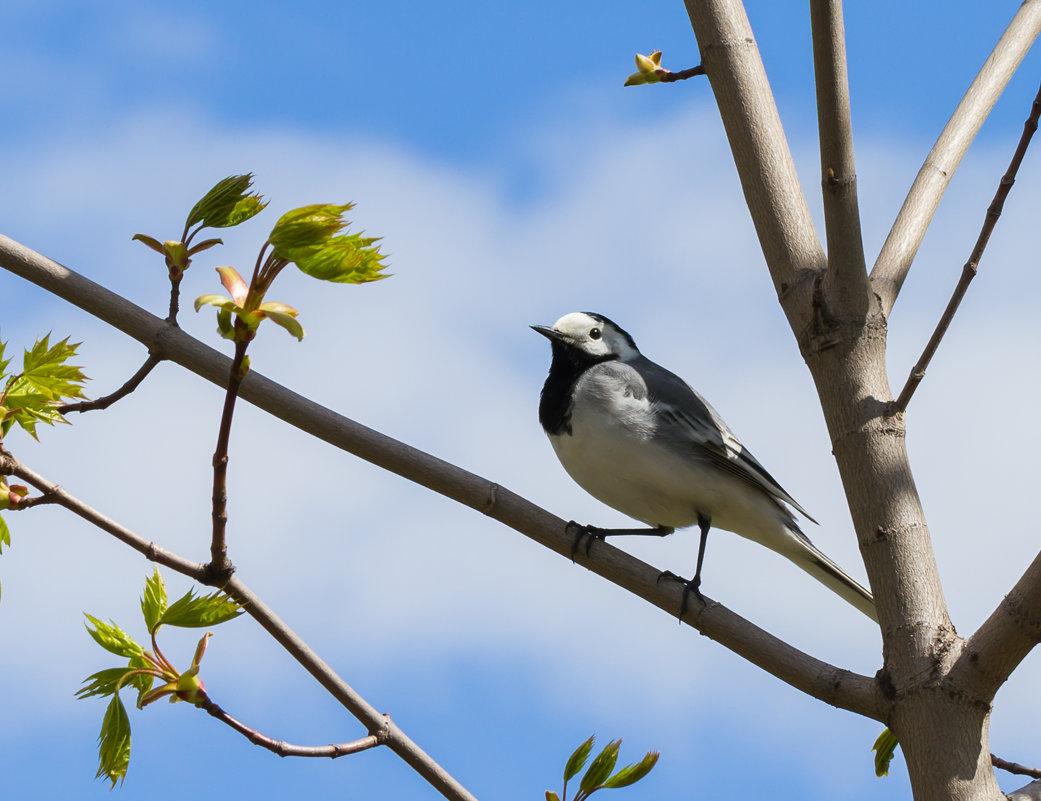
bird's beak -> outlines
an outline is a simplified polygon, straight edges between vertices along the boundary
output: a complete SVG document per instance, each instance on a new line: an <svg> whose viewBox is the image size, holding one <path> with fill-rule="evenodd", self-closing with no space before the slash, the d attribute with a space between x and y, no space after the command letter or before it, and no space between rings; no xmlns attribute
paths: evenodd
<svg viewBox="0 0 1041 801"><path fill-rule="evenodd" d="M549 326L539 325L532 325L531 328L554 342L562 340L562 334Z"/></svg>

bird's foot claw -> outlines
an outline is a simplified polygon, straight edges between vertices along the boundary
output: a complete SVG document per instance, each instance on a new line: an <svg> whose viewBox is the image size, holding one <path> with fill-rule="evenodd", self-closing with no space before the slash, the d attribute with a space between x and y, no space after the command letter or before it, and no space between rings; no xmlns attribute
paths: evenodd
<svg viewBox="0 0 1041 801"><path fill-rule="evenodd" d="M585 555L589 557L592 544L594 540L604 541L604 535L603 530L592 526L578 524L574 521L570 521L567 525L566 530L573 533L570 556L573 562L582 541L585 540Z"/></svg>
<svg viewBox="0 0 1041 801"><path fill-rule="evenodd" d="M700 591L700 578L696 577L686 583L683 591L679 617L681 621L686 614L689 607L689 598L692 593L704 607L706 604L705 598Z"/></svg>
<svg viewBox="0 0 1041 801"><path fill-rule="evenodd" d="M660 573L660 574L655 582L659 584L664 580L675 581L687 585L690 581L667 570Z"/></svg>

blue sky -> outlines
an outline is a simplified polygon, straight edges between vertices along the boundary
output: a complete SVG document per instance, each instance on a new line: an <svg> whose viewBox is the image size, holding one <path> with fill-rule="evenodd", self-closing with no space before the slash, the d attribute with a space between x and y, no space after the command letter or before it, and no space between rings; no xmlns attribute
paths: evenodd
<svg viewBox="0 0 1041 801"><path fill-rule="evenodd" d="M622 89L635 53L661 48L675 69L694 64L697 50L681 3L414 4L395 2L270 4L1 2L0 230L155 310L165 308L162 270L130 235L175 236L192 202L220 176L251 169L273 207L188 275L186 297L217 290L213 264L248 264L276 212L308 202L355 200L357 225L384 237L395 277L370 287L323 287L286 273L274 294L301 309L305 342L265 331L254 346L253 367L343 413L510 487L562 516L608 525L626 522L570 484L540 432L534 411L550 354L526 325L594 308L620 321L647 352L696 384L779 481L823 523L810 536L850 571L863 576L813 389L770 288L706 83ZM623 760L659 748L664 756L651 778L618 798L717 797L752 783L783 799L908 797L901 760L887 780L874 779L869 748L880 726L814 702L595 577L482 517L243 409L232 448L231 550L240 572L337 670L481 798L534 799L555 786L566 754L587 736L624 737ZM1038 263L1030 238L1039 196L1036 153L1031 153L968 301L914 403L908 439L956 626L965 635L983 620L1034 554L1035 530L1024 501L1033 493L1036 383ZM0 795L47 798L108 796L93 774L101 704L72 700L81 679L109 664L81 629L81 610L133 626L145 562L53 508L14 518L14 546L0 558L0 628L8 645L0 655ZM875 3L846 10L859 175L869 261L874 255L926 151L1018 3ZM107 413L11 446L21 458L105 512L186 555L202 559L208 538L208 467L221 395L164 365L137 395ZM135 750L121 799L317 796L431 799L437 795L387 752L332 761L280 761L183 705L131 712ZM890 326L891 381L901 382L944 305L1029 108L1041 64L1034 51L983 129L922 248ZM870 675L879 667L879 637L869 624L774 555L722 532L711 541L704 591L813 654ZM207 687L227 710L275 737L314 744L360 737L360 729L245 619L218 629L205 663ZM753 2L748 9L814 213L819 210L811 60L805 4ZM96 395L125 378L142 357L139 345L4 273L0 336L17 349L48 330L83 340L82 359ZM997 697L992 748L1010 760L1033 762L1038 666L1029 659ZM653 564L684 574L693 563L697 538L681 535L630 549ZM184 311L181 324L214 345L212 316ZM1002 422L965 427L965 393L983 418ZM190 660L190 637L171 645Z"/></svg>

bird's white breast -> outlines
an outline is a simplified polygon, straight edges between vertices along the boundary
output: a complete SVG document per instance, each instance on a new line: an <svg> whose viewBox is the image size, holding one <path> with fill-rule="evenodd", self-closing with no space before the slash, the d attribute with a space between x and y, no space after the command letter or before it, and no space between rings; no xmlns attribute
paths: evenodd
<svg viewBox="0 0 1041 801"><path fill-rule="evenodd" d="M617 382L609 381L589 370L576 383L570 422L571 432L549 436L555 452L568 474L585 490L604 503L651 526L687 527L696 523L700 512L711 517L713 526L730 530L757 541L768 540L774 548L778 537L786 540L790 535L782 523L777 506L769 497L698 457L693 442L688 453L674 445L654 442L654 417L649 400L623 393Z"/></svg>

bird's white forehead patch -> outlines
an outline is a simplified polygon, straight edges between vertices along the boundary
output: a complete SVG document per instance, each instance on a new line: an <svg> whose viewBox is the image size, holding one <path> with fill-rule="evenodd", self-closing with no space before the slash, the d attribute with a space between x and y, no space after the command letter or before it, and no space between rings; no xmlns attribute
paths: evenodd
<svg viewBox="0 0 1041 801"><path fill-rule="evenodd" d="M580 312L572 312L561 317L554 323L553 328L556 331L574 336L581 335L585 335L591 328L600 326L600 322L586 313Z"/></svg>
<svg viewBox="0 0 1041 801"><path fill-rule="evenodd" d="M625 360L637 356L639 352L634 346L630 337L610 321L584 312L572 312L561 317L553 324L553 329L566 336L575 347L592 354L614 354ZM596 328L599 333L595 339L589 335Z"/></svg>

